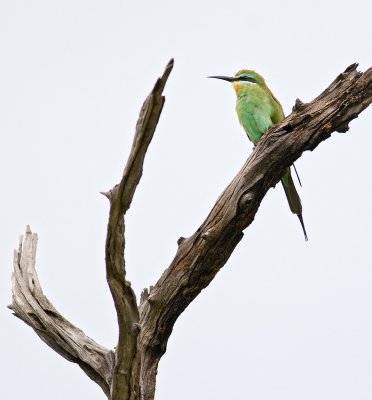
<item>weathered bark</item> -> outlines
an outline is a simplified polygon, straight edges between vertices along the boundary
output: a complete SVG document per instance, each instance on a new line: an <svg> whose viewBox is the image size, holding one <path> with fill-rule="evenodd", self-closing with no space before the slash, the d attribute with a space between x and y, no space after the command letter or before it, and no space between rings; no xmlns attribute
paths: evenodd
<svg viewBox="0 0 372 400"><path fill-rule="evenodd" d="M137 337L140 330L138 309L135 295L126 278L124 252L125 243L124 232L125 227L124 220L124 215L129 208L136 188L142 175L142 171L145 154L154 134L165 100L162 93L169 75L173 67L173 59L168 64L162 77L158 79L152 91L143 104L137 124L132 149L120 183L105 195L109 198L111 205L107 232L106 247L106 271L107 279L114 301L118 317L119 331L119 338L116 350L115 365L112 376L111 400L133 400L138 399L140 394L139 389L140 358L137 343Z"/></svg>
<svg viewBox="0 0 372 400"><path fill-rule="evenodd" d="M25 238L21 236L18 250L14 250L14 256L12 280L13 301L9 307L16 316L32 327L39 337L48 345L67 360L78 364L90 378L100 386L108 397L110 390L112 369L114 364L114 353L96 343L63 317L59 313L43 293L35 268L36 250L38 236L27 227Z"/></svg>
<svg viewBox="0 0 372 400"><path fill-rule="evenodd" d="M167 342L177 318L224 265L243 236L243 230L251 224L262 200L269 188L278 182L286 169L307 150L312 150L335 131L344 132L348 129L348 123L359 115L372 101L372 68L363 73L356 72L357 64L350 66L315 100L305 105L297 100L292 114L264 135L240 171L219 198L207 218L190 238L179 238L179 247L174 259L154 286L142 293L140 306L137 308L135 296L125 275L124 248L124 214L129 208L137 185L140 179L145 155L165 101L161 94L173 64L171 62L142 107L132 150L120 184L106 194L111 203L106 245L106 262L107 278L117 311L119 327L119 339L114 358L111 352L89 341L95 355L98 346L103 356L97 357L99 368L89 359L77 352L72 359L70 349L60 345L59 336L70 338L67 322L58 313L58 318L66 322L58 333L54 335L54 324L46 324L43 319L45 332L41 335L39 310L33 303L43 303L39 298L40 289L34 291L34 283L27 278L29 267L20 267L23 252L19 251L14 264L16 280L13 284L13 301L12 308L18 316L31 326L53 348L69 360L78 362L88 375L100 385L107 395L110 386L110 399L133 399L150 400L154 399L156 377L159 360L166 350ZM78 344L83 343L85 335L79 330ZM57 311L47 312L41 307L44 314L51 318ZM107 368L111 368L111 373L107 374ZM35 244L32 251L34 264L34 252Z"/></svg>
<svg viewBox="0 0 372 400"><path fill-rule="evenodd" d="M305 150L312 150L322 141L330 137L333 131L345 132L348 128L348 123L353 119L372 102L372 68L362 74L356 71L357 65L353 64L342 74L318 97L312 103L304 104L298 100L292 114L265 134L238 174L218 199L208 217L190 238L179 238L179 246L176 256L140 307L140 323L142 328L140 338L143 356L141 376L145 392L144 399L148 400L153 399L158 362L166 349L167 342L177 318L197 295L209 284L219 270L226 262L243 235L243 230L251 224L262 200L269 188L274 186L281 178L285 169L291 165Z"/></svg>

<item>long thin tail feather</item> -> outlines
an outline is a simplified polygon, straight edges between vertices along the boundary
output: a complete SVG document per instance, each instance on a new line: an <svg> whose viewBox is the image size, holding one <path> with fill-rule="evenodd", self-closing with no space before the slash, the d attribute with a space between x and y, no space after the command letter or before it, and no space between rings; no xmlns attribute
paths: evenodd
<svg viewBox="0 0 372 400"><path fill-rule="evenodd" d="M297 177L299 183L302 188L302 185L298 172L294 163L292 164Z"/></svg>
<svg viewBox="0 0 372 400"><path fill-rule="evenodd" d="M302 214L297 214L298 217L300 221L303 231L305 239L305 241L308 241L308 238L304 223L303 219Z"/></svg>
<svg viewBox="0 0 372 400"><path fill-rule="evenodd" d="M299 219L304 233L305 239L307 242L308 238L302 216L302 207L301 200L298 194L291 176L290 169L288 168L283 177L281 181L289 204L290 209L293 213L297 215Z"/></svg>

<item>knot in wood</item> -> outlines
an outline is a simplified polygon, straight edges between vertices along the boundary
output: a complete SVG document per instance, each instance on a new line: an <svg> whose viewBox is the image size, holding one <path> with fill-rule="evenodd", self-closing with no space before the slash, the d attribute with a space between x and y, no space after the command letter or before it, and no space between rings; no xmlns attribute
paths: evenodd
<svg viewBox="0 0 372 400"><path fill-rule="evenodd" d="M202 239L207 241L213 239L213 229L210 229L208 230L201 235L201 237Z"/></svg>
<svg viewBox="0 0 372 400"><path fill-rule="evenodd" d="M155 303L157 302L154 295L149 295L147 299L147 302L151 305L157 304Z"/></svg>
<svg viewBox="0 0 372 400"><path fill-rule="evenodd" d="M239 201L239 207L243 209L248 207L251 203L252 202L254 197L252 193L251 192L247 192L242 195Z"/></svg>
<svg viewBox="0 0 372 400"><path fill-rule="evenodd" d="M141 327L140 323L133 323L132 326L132 332L137 334L141 331Z"/></svg>

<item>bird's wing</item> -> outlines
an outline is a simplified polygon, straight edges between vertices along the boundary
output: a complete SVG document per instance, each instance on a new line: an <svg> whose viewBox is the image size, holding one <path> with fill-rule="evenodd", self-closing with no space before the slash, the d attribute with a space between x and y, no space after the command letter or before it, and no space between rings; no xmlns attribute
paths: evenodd
<svg viewBox="0 0 372 400"><path fill-rule="evenodd" d="M244 108L242 107L238 112L239 119L241 124L245 130L250 140L256 145L264 133L273 125L273 123L269 114L260 110L260 108L254 105L250 104L246 104Z"/></svg>
<svg viewBox="0 0 372 400"><path fill-rule="evenodd" d="M274 125L274 124L270 115L266 110L262 110L257 107L254 111L254 118L258 128L260 130L261 134L261 135Z"/></svg>

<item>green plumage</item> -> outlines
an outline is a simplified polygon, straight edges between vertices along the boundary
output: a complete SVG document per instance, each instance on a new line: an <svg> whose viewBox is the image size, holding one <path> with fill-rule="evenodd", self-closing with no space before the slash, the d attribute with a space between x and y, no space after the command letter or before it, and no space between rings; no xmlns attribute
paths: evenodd
<svg viewBox="0 0 372 400"><path fill-rule="evenodd" d="M251 70L241 70L233 77L216 76L211 78L216 78L226 80L232 83L237 95L236 108L239 120L250 140L256 145L264 133L270 128L279 122L284 119L284 113L281 105L267 86L262 76ZM305 240L307 240L307 236L302 216L302 207L300 198L298 194L291 176L291 172L288 167L281 180L291 211L298 216L305 236Z"/></svg>
<svg viewBox="0 0 372 400"><path fill-rule="evenodd" d="M255 144L260 140L264 132L277 123L284 119L284 113L280 104L268 88L263 78L253 71L247 70L237 72L236 77L245 76L255 79L257 83L249 81L234 81L233 85L236 91L237 96L236 109L240 122L244 128L250 140Z"/></svg>

